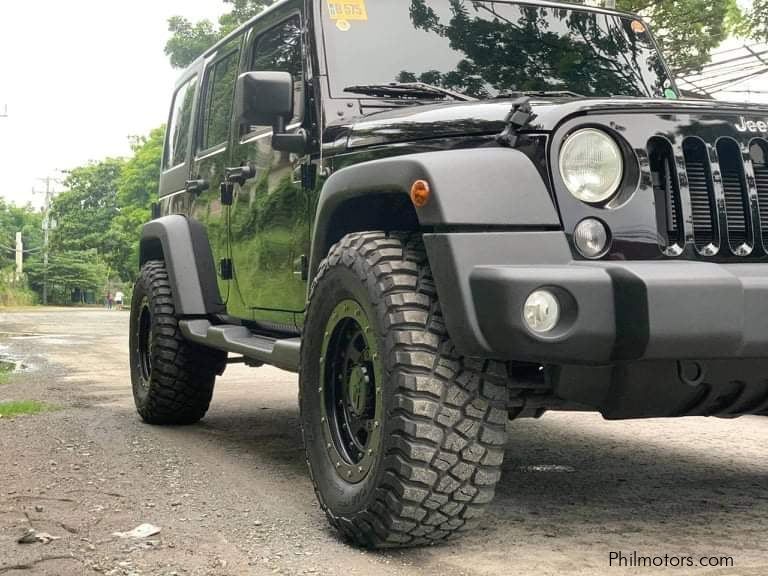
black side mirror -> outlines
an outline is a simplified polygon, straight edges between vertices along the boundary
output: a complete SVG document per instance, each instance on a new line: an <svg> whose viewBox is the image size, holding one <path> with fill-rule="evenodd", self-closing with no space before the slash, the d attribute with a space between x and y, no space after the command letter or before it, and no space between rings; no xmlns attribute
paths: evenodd
<svg viewBox="0 0 768 576"><path fill-rule="evenodd" d="M273 126L273 149L300 154L306 152L307 138L305 131L300 129L296 134L287 134L285 128L294 115L294 88L292 75L287 72L271 72L255 71L240 75L236 83L235 100L235 111L241 125L254 126Z"/></svg>

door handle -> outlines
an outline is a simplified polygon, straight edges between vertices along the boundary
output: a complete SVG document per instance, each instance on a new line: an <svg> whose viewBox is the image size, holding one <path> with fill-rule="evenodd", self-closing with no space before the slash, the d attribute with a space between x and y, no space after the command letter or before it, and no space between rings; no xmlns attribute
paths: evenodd
<svg viewBox="0 0 768 576"><path fill-rule="evenodd" d="M190 193L199 194L209 189L210 184L207 180L203 179L198 179L194 180L187 180L185 184L185 190Z"/></svg>

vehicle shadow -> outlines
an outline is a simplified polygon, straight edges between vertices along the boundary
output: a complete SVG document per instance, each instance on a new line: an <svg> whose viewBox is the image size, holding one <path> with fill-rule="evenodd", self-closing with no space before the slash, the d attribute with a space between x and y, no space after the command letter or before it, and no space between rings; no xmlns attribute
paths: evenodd
<svg viewBox="0 0 768 576"><path fill-rule="evenodd" d="M607 534L659 533L659 539L672 530L685 528L688 537L711 535L714 527L726 532L736 514L740 531L753 529L760 534L768 533L768 463L760 438L768 438L768 418L754 418L731 421L694 419L644 422L604 422L598 415L552 415L538 421L511 422L508 426L509 438L501 481L481 534L470 533L461 546L486 546L490 540L517 530L526 538L578 537L585 531ZM213 411L195 430L227 451L271 467L287 481L307 475L296 408L262 408L252 405L242 408ZM742 439L741 446L732 446L735 439Z"/></svg>

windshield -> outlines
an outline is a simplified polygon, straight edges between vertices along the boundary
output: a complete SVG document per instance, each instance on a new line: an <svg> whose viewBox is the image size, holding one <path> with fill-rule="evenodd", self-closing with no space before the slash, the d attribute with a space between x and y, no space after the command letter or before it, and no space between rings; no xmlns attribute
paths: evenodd
<svg viewBox="0 0 768 576"><path fill-rule="evenodd" d="M463 0L322 0L325 44L333 97L359 97L344 91L347 87L396 82L420 82L480 98L492 98L519 92L570 92L585 96L631 96L654 97L664 96L671 83L651 35L641 22L632 18L584 10L493 1Z"/></svg>

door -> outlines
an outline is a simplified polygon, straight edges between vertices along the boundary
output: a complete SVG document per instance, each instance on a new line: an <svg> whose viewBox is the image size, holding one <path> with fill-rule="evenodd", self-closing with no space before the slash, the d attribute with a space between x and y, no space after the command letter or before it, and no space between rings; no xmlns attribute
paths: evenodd
<svg viewBox="0 0 768 576"><path fill-rule="evenodd" d="M232 149L231 123L235 84L240 64L242 36L238 36L224 44L206 60L202 84L195 142L195 154L187 188L192 199L191 215L206 227L216 266L220 294L229 312L232 304L231 284L228 264L231 260L227 227L228 207L221 204L220 185L224 177L225 169L230 165Z"/></svg>
<svg viewBox="0 0 768 576"><path fill-rule="evenodd" d="M186 192L186 185L190 171L190 158L193 148L192 143L194 136L194 123L197 105L197 91L201 66L190 70L179 80L173 97L166 135L160 181L160 192L161 214L188 214L191 204Z"/></svg>
<svg viewBox="0 0 768 576"><path fill-rule="evenodd" d="M240 126L233 157L234 165L252 165L255 169L255 177L236 189L230 227L236 291L238 295L238 316L258 322L268 328L295 330L300 323L306 300L306 282L302 276L302 262L309 253L310 233L309 196L302 187L299 176L301 164L305 159L289 153L275 151L271 145L272 128L263 126ZM247 71L280 71L292 73L295 93L294 117L287 129L292 130L301 124L304 113L304 75L302 63L302 32L300 14L296 13L260 29L254 30L245 55Z"/></svg>

